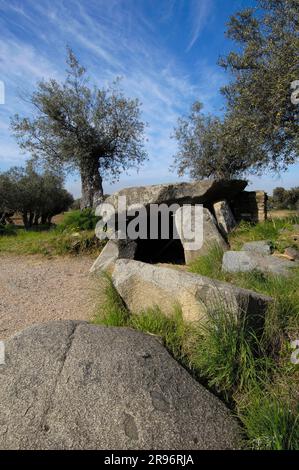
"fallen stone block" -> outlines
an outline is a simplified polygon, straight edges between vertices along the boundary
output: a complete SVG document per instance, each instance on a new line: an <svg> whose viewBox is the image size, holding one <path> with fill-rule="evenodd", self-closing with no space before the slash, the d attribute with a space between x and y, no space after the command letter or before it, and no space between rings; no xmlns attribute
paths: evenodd
<svg viewBox="0 0 299 470"><path fill-rule="evenodd" d="M149 308L157 306L161 308L162 312L169 316L173 315L175 305L180 306L184 320L188 322L199 322L203 323L209 320L209 315L215 310L226 310L237 315L251 315L253 323L257 317L262 318L266 309L271 302L271 298L251 291L239 288L231 284L214 280L210 278L176 269L153 265L132 260L120 259L116 261L113 273L113 279L114 285L130 311L137 314Z"/></svg>
<svg viewBox="0 0 299 470"><path fill-rule="evenodd" d="M299 250L293 247L288 247L284 250L284 254L291 260L296 261L294 260L299 260Z"/></svg>
<svg viewBox="0 0 299 470"><path fill-rule="evenodd" d="M227 251L223 257L222 267L223 271L233 273L242 272L259 271L265 274L269 274L287 276L290 274L290 268L296 266L295 262L269 255L261 255L261 254L248 251Z"/></svg>
<svg viewBox="0 0 299 470"><path fill-rule="evenodd" d="M273 246L272 242L263 240L259 241L254 241L245 243L242 248L242 251L248 251L257 253L265 255L269 255L273 253Z"/></svg>

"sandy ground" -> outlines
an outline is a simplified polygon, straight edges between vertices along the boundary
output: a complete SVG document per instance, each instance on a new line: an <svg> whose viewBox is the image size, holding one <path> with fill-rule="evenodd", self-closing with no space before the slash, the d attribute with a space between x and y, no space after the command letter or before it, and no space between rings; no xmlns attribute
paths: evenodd
<svg viewBox="0 0 299 470"><path fill-rule="evenodd" d="M99 280L89 275L89 269L93 261L90 257L62 257L50 259L37 256L24 256L0 255L0 339L4 339L32 324L53 320L68 319L90 320L94 314L98 301L98 292L101 287Z"/></svg>

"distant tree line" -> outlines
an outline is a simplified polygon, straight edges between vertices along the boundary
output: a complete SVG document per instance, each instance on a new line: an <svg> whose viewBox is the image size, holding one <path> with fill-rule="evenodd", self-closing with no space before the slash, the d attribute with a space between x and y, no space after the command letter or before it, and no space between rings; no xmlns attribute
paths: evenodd
<svg viewBox="0 0 299 470"><path fill-rule="evenodd" d="M278 187L273 190L273 195L269 202L274 209L288 209L299 210L299 187L295 187L288 190L282 187Z"/></svg>
<svg viewBox="0 0 299 470"><path fill-rule="evenodd" d="M25 228L29 228L35 225L44 224L50 224L53 216L69 209L74 201L72 195L65 190L63 186L63 178L55 173L49 171L39 174L30 163L25 168L19 167L15 167L6 172L0 174L0 224L5 224L11 222L11 218L14 213L19 213L22 217Z"/></svg>

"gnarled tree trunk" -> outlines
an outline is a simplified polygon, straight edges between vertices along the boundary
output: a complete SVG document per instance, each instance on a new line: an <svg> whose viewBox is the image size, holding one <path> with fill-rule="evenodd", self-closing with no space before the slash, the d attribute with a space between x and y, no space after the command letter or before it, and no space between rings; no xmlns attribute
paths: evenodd
<svg viewBox="0 0 299 470"><path fill-rule="evenodd" d="M103 192L102 179L100 175L98 165L98 160L92 163L88 160L87 164L82 164L80 173L81 175L81 180L82 190L81 203L80 205L81 209L88 208L96 208L103 200Z"/></svg>

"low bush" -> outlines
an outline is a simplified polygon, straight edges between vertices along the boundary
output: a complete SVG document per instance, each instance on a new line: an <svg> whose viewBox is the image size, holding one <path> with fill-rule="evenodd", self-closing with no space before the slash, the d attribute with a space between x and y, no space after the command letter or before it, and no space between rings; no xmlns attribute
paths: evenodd
<svg viewBox="0 0 299 470"><path fill-rule="evenodd" d="M62 231L78 231L95 230L96 225L100 218L96 216L93 209L86 208L82 210L76 210L68 212L65 216L63 221L57 226L57 230Z"/></svg>
<svg viewBox="0 0 299 470"><path fill-rule="evenodd" d="M2 225L0 223L0 236L3 236L16 235L17 231L16 227L12 224Z"/></svg>

